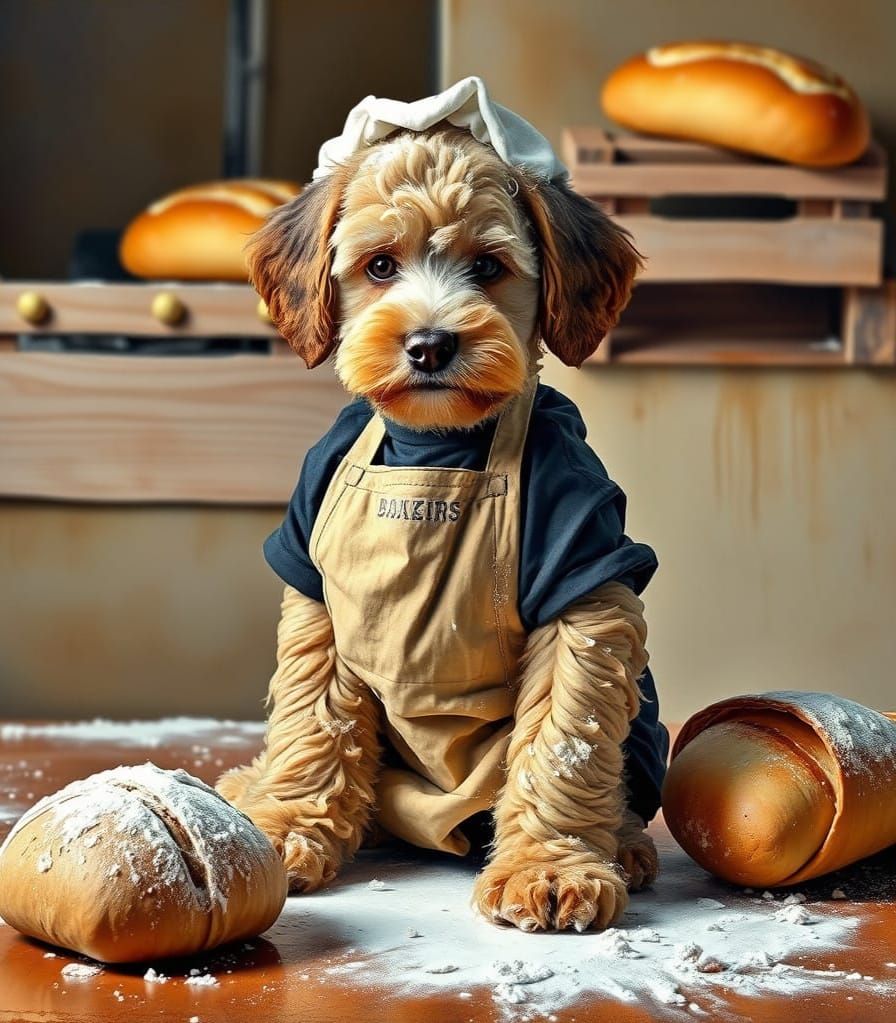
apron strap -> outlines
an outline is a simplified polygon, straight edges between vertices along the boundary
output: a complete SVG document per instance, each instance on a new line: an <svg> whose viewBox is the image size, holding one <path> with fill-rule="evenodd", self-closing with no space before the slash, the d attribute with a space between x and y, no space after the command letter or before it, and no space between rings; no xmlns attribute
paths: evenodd
<svg viewBox="0 0 896 1023"><path fill-rule="evenodd" d="M508 405L500 413L492 442L485 472L516 475L519 471L530 418L540 378L536 372L529 377L523 391Z"/></svg>

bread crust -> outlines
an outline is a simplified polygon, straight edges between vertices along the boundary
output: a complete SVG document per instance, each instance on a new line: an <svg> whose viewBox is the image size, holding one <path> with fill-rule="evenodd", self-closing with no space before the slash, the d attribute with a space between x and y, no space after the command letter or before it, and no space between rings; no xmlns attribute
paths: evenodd
<svg viewBox="0 0 896 1023"><path fill-rule="evenodd" d="M729 43L709 42L676 44L654 48L625 62L609 76L602 89L601 102L604 112L617 123L639 132L673 137L726 147L806 166L836 166L854 161L864 153L870 140L870 127L864 106L845 80L817 63L769 48Z"/></svg>
<svg viewBox="0 0 896 1023"><path fill-rule="evenodd" d="M72 784L36 804L13 828L0 850L0 917L26 935L109 962L138 962L205 951L228 941L252 937L267 929L279 915L288 891L283 863L266 837L244 816L215 791L183 771L165 771L147 764L103 772Z"/></svg>
<svg viewBox="0 0 896 1023"><path fill-rule="evenodd" d="M236 179L232 181L215 181L186 187L157 200L131 222L123 234L119 249L119 256L123 266L135 276L151 279L247 281L248 271L243 249L249 237L263 224L270 212L300 193L301 187L293 182L256 179Z"/></svg>

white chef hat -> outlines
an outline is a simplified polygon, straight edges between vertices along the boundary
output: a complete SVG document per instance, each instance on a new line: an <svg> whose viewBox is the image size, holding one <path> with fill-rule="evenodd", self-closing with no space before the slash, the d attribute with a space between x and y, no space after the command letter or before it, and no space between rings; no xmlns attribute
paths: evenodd
<svg viewBox="0 0 896 1023"><path fill-rule="evenodd" d="M398 127L421 132L442 120L469 130L476 139L491 146L506 163L524 168L537 177L550 180L567 177L567 169L556 157L548 140L523 118L490 99L484 81L471 75L438 94L409 103L369 95L358 104L348 114L342 134L327 141L321 147L313 179L317 180L330 174L334 167L365 146L383 138Z"/></svg>

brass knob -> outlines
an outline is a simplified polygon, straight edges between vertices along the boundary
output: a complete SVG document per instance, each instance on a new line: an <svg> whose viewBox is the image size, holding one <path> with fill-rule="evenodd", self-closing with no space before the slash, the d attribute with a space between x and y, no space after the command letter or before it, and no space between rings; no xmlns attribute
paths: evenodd
<svg viewBox="0 0 896 1023"><path fill-rule="evenodd" d="M268 305L264 299L259 299L256 308L256 312L259 319L266 324L273 324Z"/></svg>
<svg viewBox="0 0 896 1023"><path fill-rule="evenodd" d="M17 301L16 306L19 316L30 324L37 325L46 320L50 314L50 306L40 293L33 291L22 292Z"/></svg>
<svg viewBox="0 0 896 1023"><path fill-rule="evenodd" d="M187 313L186 306L177 296L169 292L161 292L153 298L151 309L152 315L162 323L168 326L175 326L183 321Z"/></svg>

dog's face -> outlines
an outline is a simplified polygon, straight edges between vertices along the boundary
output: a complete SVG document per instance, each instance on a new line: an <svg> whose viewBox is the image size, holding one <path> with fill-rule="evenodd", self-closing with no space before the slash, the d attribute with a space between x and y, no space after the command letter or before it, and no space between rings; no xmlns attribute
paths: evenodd
<svg viewBox="0 0 896 1023"><path fill-rule="evenodd" d="M341 215L330 241L335 250L331 272L338 285L339 328L335 370L349 392L365 396L392 420L423 428L473 425L499 408L525 384L538 309L539 264L526 219L514 200L506 166L486 147L461 134L455 139L442 135L426 137L406 135L376 147L366 157L345 189Z"/></svg>
<svg viewBox="0 0 896 1023"><path fill-rule="evenodd" d="M348 392L365 397L388 418L417 429L470 427L490 417L521 391L537 359L539 338L566 363L578 365L594 350L627 301L638 258L627 237L596 206L562 186L537 183L460 129L443 128L422 134L402 133L363 151L276 212L249 245L249 263L254 284L268 303L275 325L311 367L336 350L335 369Z"/></svg>

